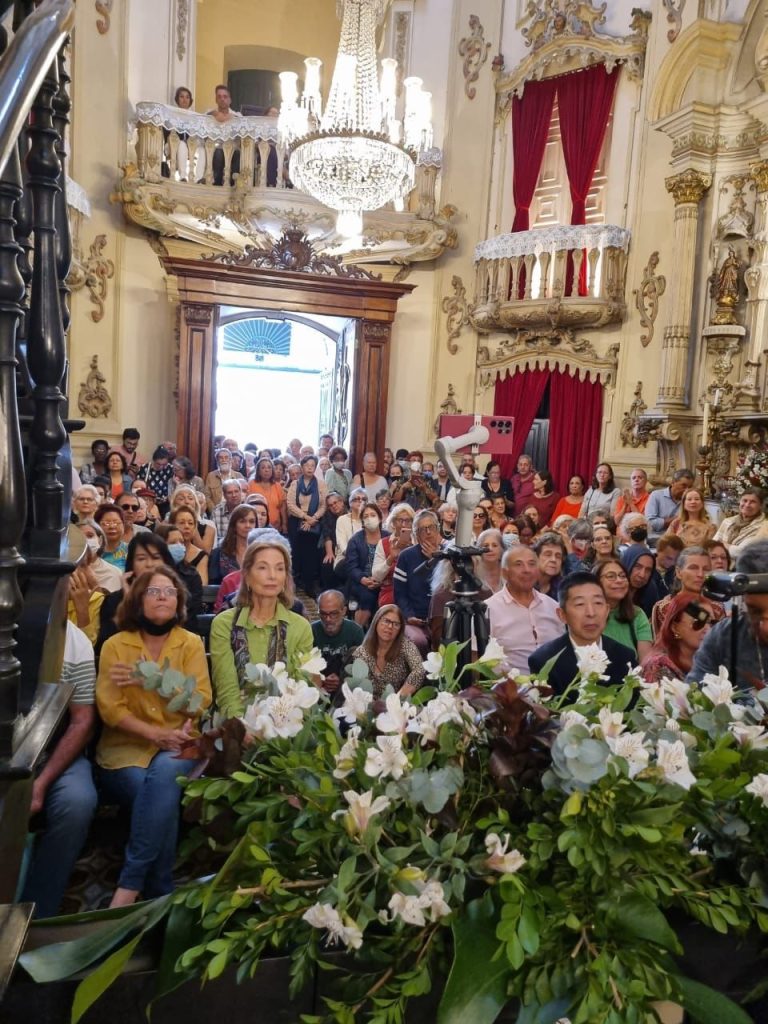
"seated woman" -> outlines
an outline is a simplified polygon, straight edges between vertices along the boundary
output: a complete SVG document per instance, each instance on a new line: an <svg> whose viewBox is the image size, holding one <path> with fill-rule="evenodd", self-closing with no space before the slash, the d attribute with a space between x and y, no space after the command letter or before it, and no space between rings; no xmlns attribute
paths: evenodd
<svg viewBox="0 0 768 1024"><path fill-rule="evenodd" d="M286 492L277 477L276 464L269 457L261 456L256 463L248 485L248 494L258 494L264 497L267 502L269 525L283 533L287 533L287 515ZM281 469L285 467L280 463Z"/></svg>
<svg viewBox="0 0 768 1024"><path fill-rule="evenodd" d="M213 551L210 557L208 576L209 582L215 584L220 583L226 575L241 569L243 559L248 546L248 532L257 526L257 518L255 509L245 504L235 507L230 516L226 534L222 542Z"/></svg>
<svg viewBox="0 0 768 1024"><path fill-rule="evenodd" d="M641 666L643 676L647 683L658 683L662 678L684 679L692 667L694 655L712 625L710 612L699 601L692 599L690 593L680 592L669 600L654 644Z"/></svg>
<svg viewBox="0 0 768 1024"><path fill-rule="evenodd" d="M387 517L393 504L393 499L388 489L383 489L376 494L375 502L381 513L384 520Z"/></svg>
<svg viewBox="0 0 768 1024"><path fill-rule="evenodd" d="M100 495L97 489L91 484L84 484L73 493L72 504L71 522L76 524L92 517L99 506L101 502Z"/></svg>
<svg viewBox="0 0 768 1024"><path fill-rule="evenodd" d="M193 625L197 616L202 612L203 586L197 571L183 563L185 547L178 530L168 524L160 524L157 529L169 535L168 544L162 535L146 532L139 534L129 543L125 572L122 577L122 586L116 591L107 595L101 606L96 651L98 655L105 641L117 632L116 616L120 605L137 577L160 566L164 566L175 571L184 586L187 623Z"/></svg>
<svg viewBox="0 0 768 1024"><path fill-rule="evenodd" d="M381 584L373 575L372 570L376 550L384 535L381 528L382 517L377 505L373 502L366 502L363 508L361 517L363 528L350 539L346 552L346 574L348 582L347 593L349 600L356 601L358 606L354 614L354 621L363 627L367 626L378 604L378 598Z"/></svg>
<svg viewBox="0 0 768 1024"><path fill-rule="evenodd" d="M84 632L91 644L95 644L98 633L100 607L105 599L105 593L86 561L71 573L68 583L67 619ZM89 551L85 559L90 557Z"/></svg>
<svg viewBox="0 0 768 1024"><path fill-rule="evenodd" d="M592 525L585 519L575 519L568 524L566 531L567 535L566 546L569 550L566 560L564 571L566 575L585 568L585 563L591 550L593 531Z"/></svg>
<svg viewBox="0 0 768 1024"><path fill-rule="evenodd" d="M553 527L559 516L569 516L575 519L579 518L581 507L586 489L586 482L582 476L575 474L568 481L568 494L559 499L552 514L551 520Z"/></svg>
<svg viewBox="0 0 768 1024"><path fill-rule="evenodd" d="M496 495L491 500L492 506L489 515L492 528L502 531L508 522L506 511L506 499L501 495Z"/></svg>
<svg viewBox="0 0 768 1024"><path fill-rule="evenodd" d="M603 634L635 651L640 661L650 653L652 642L651 626L644 612L633 604L629 595L630 591L629 577L622 563L616 559L606 559L595 566L594 573L602 588L610 608L608 621Z"/></svg>
<svg viewBox="0 0 768 1024"><path fill-rule="evenodd" d="M169 518L169 525L176 526L180 532L185 546L184 562L192 568L196 570L204 586L208 584L208 553L194 543L194 539L197 535L197 521L193 512L186 507L181 506L171 511Z"/></svg>
<svg viewBox="0 0 768 1024"><path fill-rule="evenodd" d="M422 684L425 678L425 672L419 652L415 645L404 636L405 622L399 607L391 604L380 607L373 618L362 645L353 652L353 659L360 658L366 663L373 685L374 699L380 699L388 684L404 698L412 695Z"/></svg>
<svg viewBox="0 0 768 1024"><path fill-rule="evenodd" d="M266 500L260 494L248 494L244 504L253 509L256 517L256 528L265 528L270 526L268 508Z"/></svg>
<svg viewBox="0 0 768 1024"><path fill-rule="evenodd" d="M130 808L131 828L118 885L110 905L118 907L173 891L172 869L175 860L181 790L176 780L179 775L189 774L197 762L176 757L193 734L202 712L212 700L203 640L183 628L186 614L184 590L176 574L164 565L138 577L118 611L118 633L106 641L102 650L96 689L97 706L104 725L96 751L99 785L106 799ZM133 676L137 663L148 660L163 665L167 658L170 667L195 678L195 691L203 699L199 711L169 711L167 701L156 691L147 691Z"/></svg>
<svg viewBox="0 0 768 1024"><path fill-rule="evenodd" d="M505 505L503 512L505 518L512 515L514 511L514 495L510 479L502 478L500 462L493 459L486 464L485 477L482 482L482 490L487 497L492 500L498 497L503 497Z"/></svg>
<svg viewBox="0 0 768 1024"><path fill-rule="evenodd" d="M124 571L128 548L128 545L123 538L125 530L125 518L122 510L113 504L100 506L94 515L94 521L99 525L103 532L106 540L101 556L104 561L117 568L120 572Z"/></svg>
<svg viewBox="0 0 768 1024"><path fill-rule="evenodd" d="M532 518L527 515L523 514L516 517L513 522L517 529L520 543L526 546L532 545L537 532L537 528Z"/></svg>
<svg viewBox="0 0 768 1024"><path fill-rule="evenodd" d="M717 528L711 520L705 505L702 493L697 488L691 487L686 490L681 500L679 515L674 518L668 528L668 532L680 536L686 548L694 546L700 547L708 540L713 538Z"/></svg>
<svg viewBox="0 0 768 1024"><path fill-rule="evenodd" d="M211 625L210 646L214 690L218 708L224 718L242 715L246 707L241 691L245 679L245 666L249 663L262 663L271 667L278 661L284 662L290 675L298 671L302 656L313 648L312 630L306 619L290 610L294 600L290 553L285 541L273 534L261 538L249 545L243 560L240 589L234 607L218 614Z"/></svg>
<svg viewBox="0 0 768 1024"><path fill-rule="evenodd" d="M603 560L617 557L616 540L610 529L605 525L601 524L593 527L591 550L585 561L585 568L588 564L591 567Z"/></svg>
<svg viewBox="0 0 768 1024"><path fill-rule="evenodd" d="M702 547L686 547L681 553L675 565L675 582L673 586L673 595L667 595L654 605L651 617L652 628L655 636L659 634L666 611L674 595L681 593L687 594L690 601L694 601L708 611L711 622L716 623L726 615L721 603L703 596L702 592L706 576L712 571L710 556Z"/></svg>
<svg viewBox="0 0 768 1024"><path fill-rule="evenodd" d="M556 508L560 500L560 496L554 487L554 480L551 473L544 470L535 472L533 482L533 496L528 499L528 504L535 507L539 515L538 527L543 529L551 522Z"/></svg>
<svg viewBox="0 0 768 1024"><path fill-rule="evenodd" d="M472 543L476 544L481 533L491 528L490 517L487 509L478 503L473 512L472 536Z"/></svg>
<svg viewBox="0 0 768 1024"><path fill-rule="evenodd" d="M490 592L489 596L501 590L505 584L501 570L501 560L504 550L501 531L494 528L489 528L481 533L477 539L476 546L484 550L484 554L473 558L475 573L478 578Z"/></svg>
<svg viewBox="0 0 768 1024"><path fill-rule="evenodd" d="M129 472L126 458L120 451L111 450L107 458L107 467L109 482L109 496L114 500L125 491L130 492L133 482L133 478Z"/></svg>
<svg viewBox="0 0 768 1024"><path fill-rule="evenodd" d="M100 526L93 519L86 519L79 524L79 528L84 535L90 552L88 565L96 579L98 586L107 594L121 590L123 574L117 567L106 562L101 557L106 545L106 537Z"/></svg>
<svg viewBox="0 0 768 1024"><path fill-rule="evenodd" d="M385 530L377 547L372 568L372 576L381 584L378 596L378 606L393 603L394 595L393 573L399 554L413 543L412 529L415 513L411 506L404 502L394 505L385 523Z"/></svg>
<svg viewBox="0 0 768 1024"><path fill-rule="evenodd" d="M452 540L455 536L456 525L458 516L458 510L457 506L449 502L445 502L439 507L437 511L440 522L440 535L445 540Z"/></svg>
<svg viewBox="0 0 768 1024"><path fill-rule="evenodd" d="M215 544L217 538L215 525L209 520L205 519L201 511L201 507L204 502L203 495L188 484L181 484L174 490L171 500L168 521L171 522L171 515L176 509L184 508L190 511L195 521L195 527L192 539L194 545L209 555Z"/></svg>

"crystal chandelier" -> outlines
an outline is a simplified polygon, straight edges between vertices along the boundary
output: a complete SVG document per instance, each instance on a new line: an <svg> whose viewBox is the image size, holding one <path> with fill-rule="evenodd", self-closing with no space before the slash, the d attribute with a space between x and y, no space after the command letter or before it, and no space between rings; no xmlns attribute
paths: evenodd
<svg viewBox="0 0 768 1024"><path fill-rule="evenodd" d="M431 93L423 91L421 78L413 77L404 80L404 120L397 119L397 61L389 58L382 60L381 79L377 80L375 33L390 0L337 0L337 8L342 20L340 40L327 106L323 114L320 90L320 59L307 57L304 90L299 100L296 73L280 73L282 102L277 128L290 147L289 176L297 187L338 212L337 231L347 237L362 234L362 211L378 209L392 201L399 210L414 185L417 154L432 146Z"/></svg>

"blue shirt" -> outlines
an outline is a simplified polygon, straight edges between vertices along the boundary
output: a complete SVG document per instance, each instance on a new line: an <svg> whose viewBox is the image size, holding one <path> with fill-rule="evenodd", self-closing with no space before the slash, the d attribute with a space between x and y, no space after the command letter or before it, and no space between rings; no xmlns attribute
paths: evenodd
<svg viewBox="0 0 768 1024"><path fill-rule="evenodd" d="M406 620L413 617L427 621L431 594L431 574L428 570L415 575L415 570L427 560L418 544L406 549L399 555L393 575L394 585L394 602L398 607Z"/></svg>

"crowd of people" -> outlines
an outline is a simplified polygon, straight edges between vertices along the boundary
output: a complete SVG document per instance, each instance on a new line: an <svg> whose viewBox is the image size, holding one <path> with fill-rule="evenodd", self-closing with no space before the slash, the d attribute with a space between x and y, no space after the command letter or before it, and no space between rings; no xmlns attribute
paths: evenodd
<svg viewBox="0 0 768 1024"><path fill-rule="evenodd" d="M21 896L37 903L38 916L56 914L98 802L117 803L130 811L130 833L113 907L172 889L180 794L177 778L195 766L184 754L213 709L225 717L242 716L247 664L283 662L292 673L314 647L327 663L316 681L334 702L353 660L365 662L377 699L389 685L405 697L425 682L424 657L439 645L452 604L455 571L447 559L423 566L455 538L458 499L445 465L407 448L366 453L356 474L350 470L347 450L326 433L314 447L293 438L282 452L217 436L212 467L196 467L168 440L142 455L139 430L128 428L116 448L96 439L72 498L72 519L85 536L85 555L70 580L63 679L75 683L67 727L35 781L31 808L40 825ZM632 469L627 487L619 487L610 464L600 463L590 483L574 474L561 496L551 475L522 454L509 480L494 459L481 470L473 456L464 455L459 474L476 482L480 498L473 514L474 569L493 635L504 653L500 672L536 672L557 655L548 684L562 694L575 677L578 647L599 642L609 658L609 680L618 681L635 664L651 683L664 676L698 678L724 657L727 603L704 594L705 576L743 562L749 572L768 571L768 526L760 490L743 489L736 513L715 524L689 470L679 469L668 486L651 490L644 469ZM194 699L172 711L156 689L144 687L148 663L168 666L194 679ZM754 655L745 656L740 686L760 680L768 597L748 595L747 633Z"/></svg>

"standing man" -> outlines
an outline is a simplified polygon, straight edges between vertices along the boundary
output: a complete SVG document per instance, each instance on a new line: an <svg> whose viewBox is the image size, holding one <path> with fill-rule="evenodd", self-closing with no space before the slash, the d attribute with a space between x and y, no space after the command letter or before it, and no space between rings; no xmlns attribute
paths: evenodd
<svg viewBox="0 0 768 1024"><path fill-rule="evenodd" d="M598 644L609 659L606 670L608 686L623 683L629 667L637 664L635 651L602 634L611 611L601 586L590 572L578 571L566 576L560 587L558 615L568 632L541 646L528 657L530 672L538 673L551 658L558 657L548 676L548 683L557 695L562 694L578 674L577 648Z"/></svg>
<svg viewBox="0 0 768 1024"><path fill-rule="evenodd" d="M222 501L213 507L212 519L216 528L218 539L223 540L226 534L231 514L237 507L245 501L240 480L235 479L222 482Z"/></svg>
<svg viewBox="0 0 768 1024"><path fill-rule="evenodd" d="M344 669L351 659L352 652L363 643L364 632L361 626L346 617L347 607L345 596L339 590L327 590L318 595L318 620L312 622L313 645L318 648L326 662L326 667L322 676L322 687L330 694L334 694L339 688L344 679Z"/></svg>
<svg viewBox="0 0 768 1024"><path fill-rule="evenodd" d="M505 672L528 674L528 659L539 646L560 637L565 630L558 614L558 602L534 589L539 578L538 558L533 550L523 545L518 545L506 551L502 559L502 570L505 586L485 602L489 613L490 636L494 637L503 648L505 656L503 667Z"/></svg>
<svg viewBox="0 0 768 1024"><path fill-rule="evenodd" d="M206 112L207 116L212 116L220 123L226 123L242 116L239 112L231 111L231 95L226 84L216 85L215 92L216 107ZM225 159L221 143L218 142L214 151L212 160L213 184L219 186L223 185ZM230 170L232 175L239 174L240 164L239 140L235 140L236 149L233 151ZM234 183L231 178L230 184Z"/></svg>
<svg viewBox="0 0 768 1024"><path fill-rule="evenodd" d="M124 430L122 434L122 444L115 449L123 455L126 460L129 474L135 479L141 466L147 462L146 457L138 451L138 447L140 440L140 434L137 428L129 427Z"/></svg>
<svg viewBox="0 0 768 1024"><path fill-rule="evenodd" d="M694 482L694 474L690 469L682 468L674 473L670 486L666 488L655 490L650 494L645 507L645 514L649 522L650 528L654 535L659 536L665 532L675 517L679 514L681 500L684 493Z"/></svg>

